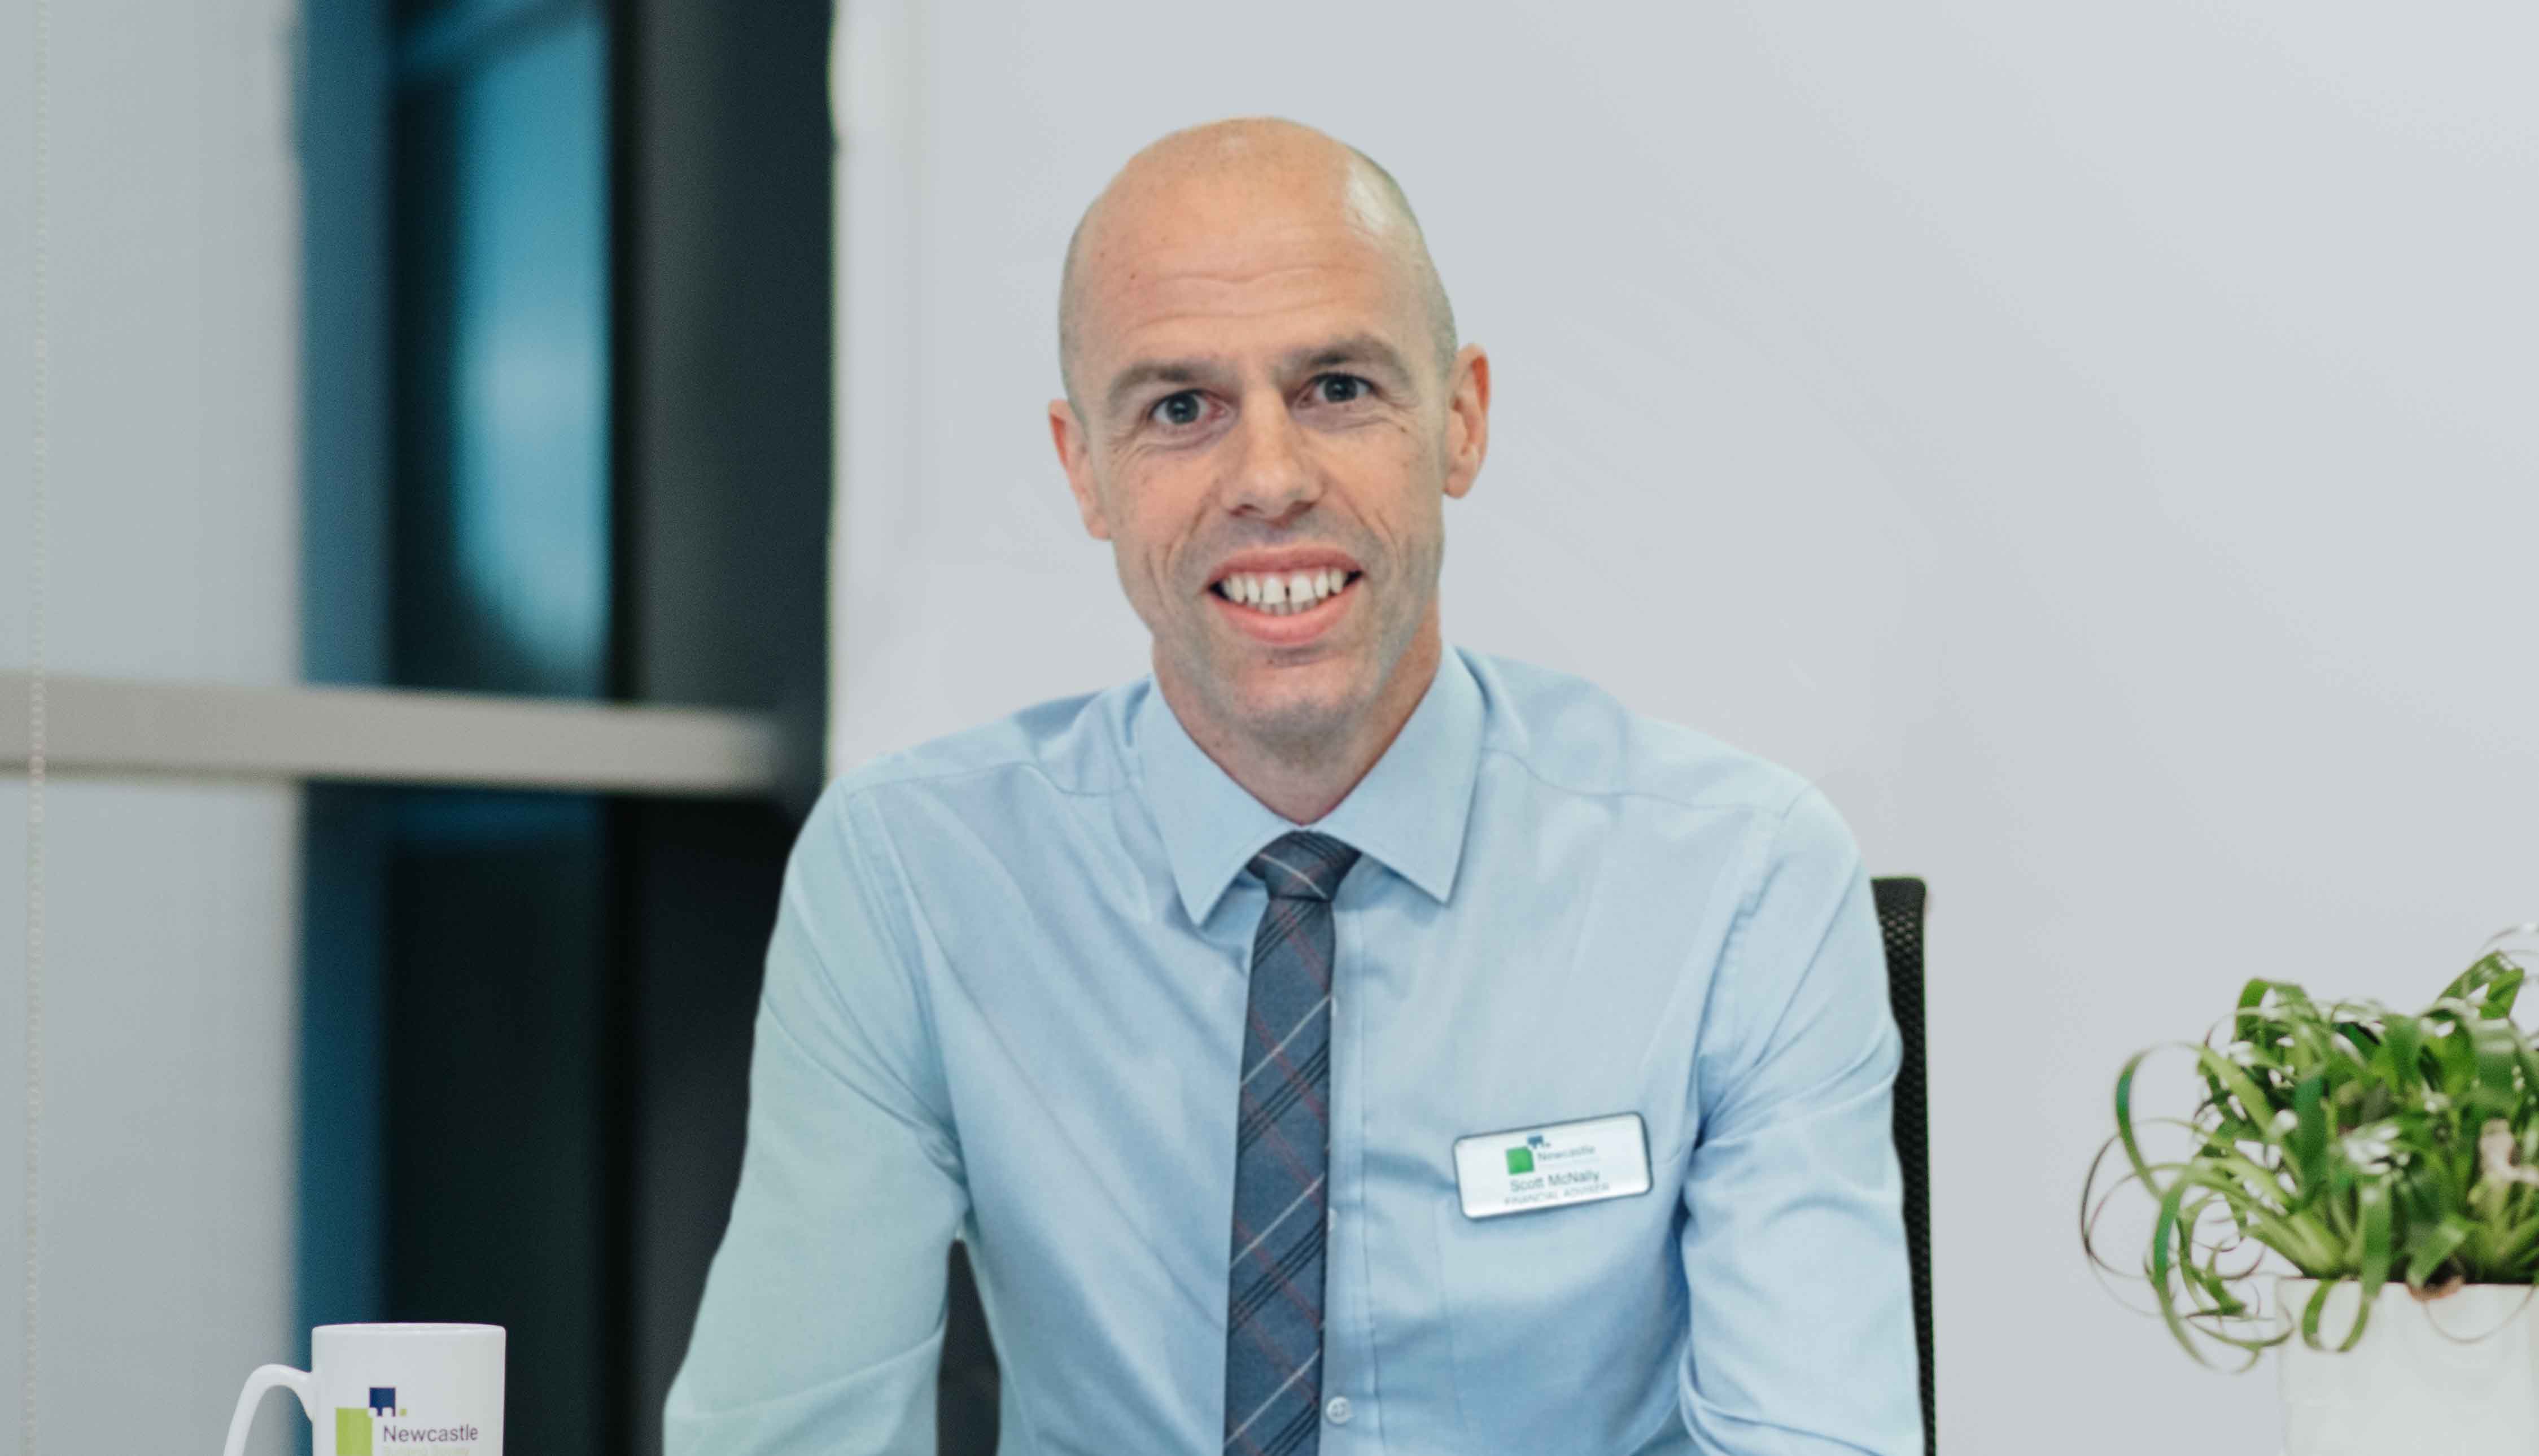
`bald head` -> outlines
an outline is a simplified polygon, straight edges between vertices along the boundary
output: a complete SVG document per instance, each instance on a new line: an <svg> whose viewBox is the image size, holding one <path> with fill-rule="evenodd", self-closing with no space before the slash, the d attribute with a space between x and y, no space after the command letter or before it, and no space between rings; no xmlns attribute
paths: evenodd
<svg viewBox="0 0 2539 1456"><path fill-rule="evenodd" d="M1077 398L1079 360L1103 294L1138 269L1144 246L1182 235L1260 224L1265 215L1317 223L1338 220L1387 253L1407 301L1421 312L1439 371L1450 370L1459 344L1451 306L1407 198L1394 177L1371 158L1310 127L1276 118L1239 118L1201 125L1168 135L1135 155L1089 205L1070 240L1063 271L1059 318L1062 373L1070 400Z"/></svg>

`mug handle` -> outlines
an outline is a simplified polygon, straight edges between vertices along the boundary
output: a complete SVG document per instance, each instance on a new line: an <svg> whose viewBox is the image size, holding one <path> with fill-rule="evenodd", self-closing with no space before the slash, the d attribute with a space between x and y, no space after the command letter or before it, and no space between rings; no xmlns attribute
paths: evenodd
<svg viewBox="0 0 2539 1456"><path fill-rule="evenodd" d="M314 1404L314 1380L310 1374L285 1365L267 1364L258 1367L249 1375L237 1405L224 1447L225 1456L240 1456L259 1401L266 1392L278 1386L291 1389L313 1423L316 1418Z"/></svg>

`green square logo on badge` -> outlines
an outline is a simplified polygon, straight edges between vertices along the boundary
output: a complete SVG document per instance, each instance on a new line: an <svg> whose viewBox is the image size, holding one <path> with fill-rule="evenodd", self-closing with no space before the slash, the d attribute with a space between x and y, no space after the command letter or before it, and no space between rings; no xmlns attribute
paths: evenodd
<svg viewBox="0 0 2539 1456"><path fill-rule="evenodd" d="M1523 1146L1507 1148L1506 1153L1507 1171L1511 1176L1533 1172L1535 1165L1531 1149Z"/></svg>

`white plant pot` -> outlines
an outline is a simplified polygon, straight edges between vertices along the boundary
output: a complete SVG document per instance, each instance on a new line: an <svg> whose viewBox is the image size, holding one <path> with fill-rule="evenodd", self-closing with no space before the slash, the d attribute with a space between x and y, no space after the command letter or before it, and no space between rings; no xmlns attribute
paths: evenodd
<svg viewBox="0 0 2539 1456"><path fill-rule="evenodd" d="M2408 1456L2418 1453L2539 1456L2539 1297L2525 1285L2468 1285L2435 1301L2419 1301L2400 1283L2383 1287L2362 1341L2351 1352L2334 1352L2354 1320L2360 1289L2349 1282L2332 1291L2318 1327L2326 1351L2312 1351L2298 1335L2277 1350L2287 1456ZM2297 1321L2317 1286L2313 1280L2284 1279L2278 1286L2283 1308Z"/></svg>

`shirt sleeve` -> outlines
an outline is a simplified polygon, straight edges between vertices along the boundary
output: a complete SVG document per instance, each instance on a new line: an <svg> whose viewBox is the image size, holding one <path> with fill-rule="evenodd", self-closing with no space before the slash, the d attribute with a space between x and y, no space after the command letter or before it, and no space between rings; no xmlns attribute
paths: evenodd
<svg viewBox="0 0 2539 1456"><path fill-rule="evenodd" d="M1681 1413L1699 1450L1719 1456L1794 1456L1840 1453L1903 1456L1921 1451L1916 1347L1889 1097L1900 1055L1871 887L1848 828L1813 787L1794 799L1760 849L1751 888L1727 938L1695 1064L1701 1125L1686 1176L1681 1251L1691 1325L1679 1383Z"/></svg>
<svg viewBox="0 0 2539 1456"><path fill-rule="evenodd" d="M826 1456L934 1456L936 1380L944 1325L948 1246L967 1211L967 1194L927 1006L917 979L907 898L869 797L847 796L837 785L814 811L789 860L767 962L752 1058L746 1152L727 1226L713 1263L687 1354L665 1402L667 1456L755 1456L817 1451Z"/></svg>

